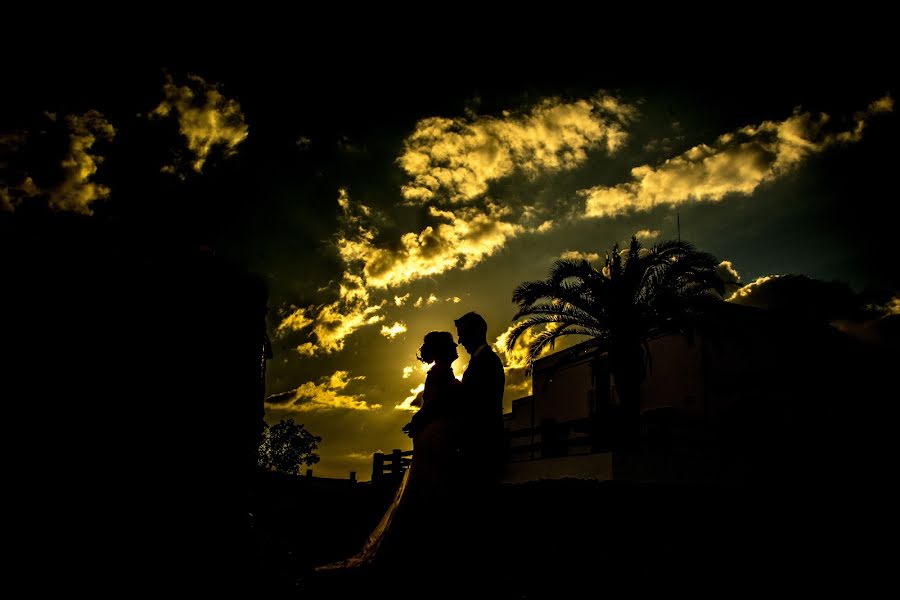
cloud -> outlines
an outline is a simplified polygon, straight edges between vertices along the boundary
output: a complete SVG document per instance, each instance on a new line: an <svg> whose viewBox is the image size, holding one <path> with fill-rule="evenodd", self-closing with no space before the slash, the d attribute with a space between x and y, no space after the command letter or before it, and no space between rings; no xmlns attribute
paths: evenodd
<svg viewBox="0 0 900 600"><path fill-rule="evenodd" d="M92 204L110 197L110 188L92 180L105 158L97 154L94 145L99 141L111 141L116 136L116 130L98 110L90 110L82 114L67 115L64 120L68 139L68 144L65 154L58 164L61 170L56 184L52 187L40 188L31 176L31 167L16 166L14 160L20 152L20 148L30 140L26 133L0 134L0 167L10 172L4 176L19 183L11 184L4 182L0 183L0 210L13 211L27 198L42 197L54 210L67 211L88 215L92 214ZM55 123L58 115L44 111L45 116Z"/></svg>
<svg viewBox="0 0 900 600"><path fill-rule="evenodd" d="M765 284L771 280L783 277L783 275L770 275L768 276L761 276L754 281L743 286L733 292L727 299L727 301L734 302L741 304L743 299L753 297ZM717 275L721 273L720 269L717 268Z"/></svg>
<svg viewBox="0 0 900 600"><path fill-rule="evenodd" d="M387 221L365 204L351 200L346 189L339 189L340 228L334 245L345 264L344 281L352 280L357 291L351 301L342 296L332 304L298 309L278 330L296 329L298 325L311 328L313 340L300 345L297 350L306 355L342 350L344 338L360 328L383 320L380 310L386 301L372 305L367 292L386 290L423 278L432 277L454 269L469 270L504 248L509 240L527 231L548 231L554 224L546 220L535 228L526 228L511 207L479 197L490 182L517 171L532 175L572 168L585 160L589 150L602 145L609 153L619 149L626 139L625 125L636 117L635 109L611 96L599 94L593 98L567 103L555 98L545 99L521 114L504 113L502 117L431 118L421 121L404 143L404 154L397 160L414 181L401 190L406 200L432 200L420 216L424 226L387 240L375 225ZM439 301L433 293L427 299L417 298L414 307ZM392 296L396 306L403 306L410 296Z"/></svg>
<svg viewBox="0 0 900 600"><path fill-rule="evenodd" d="M493 348L502 359L506 376L505 403L508 407L511 400L532 394L532 376L527 372L529 347L541 332L542 328L531 328L524 331L519 337L511 350L507 350L507 343L515 324L511 324L504 332L497 337L493 344ZM575 345L585 340L583 336L572 336L558 338L553 349L545 347L541 353L542 357Z"/></svg>
<svg viewBox="0 0 900 600"><path fill-rule="evenodd" d="M390 326L384 325L380 330L381 335L389 339L393 339L399 335L407 331L407 327L405 323L399 322L395 322Z"/></svg>
<svg viewBox="0 0 900 600"><path fill-rule="evenodd" d="M461 302L461 298L457 296L453 296L446 299L445 301L451 303L457 304Z"/></svg>
<svg viewBox="0 0 900 600"><path fill-rule="evenodd" d="M309 355L342 350L344 338L361 327L384 320L379 311L386 301L370 305L368 292L392 289L410 282L458 269L471 269L504 248L508 241L528 230L509 206L467 195L463 204L456 195L462 189L468 193L513 170L504 161L515 157L517 168L527 173L568 168L584 161L587 150L602 143L611 153L625 141L624 125L636 116L634 109L610 96L602 95L568 104L556 99L546 99L521 116L471 117L462 120L428 119L419 123L415 132L407 139L400 163L416 182L432 176L452 163L462 174L451 187L437 185L429 194L434 203L423 210L424 226L387 240L375 224L387 221L368 206L350 199L347 189L339 189L340 228L334 245L345 264L344 281L353 280L355 291L351 300L342 296L331 305L303 308L287 319L311 328L313 340L297 346L299 352ZM439 301L433 293L427 299L417 298L414 307ZM508 156L505 160L490 158L495 146ZM395 305L403 306L410 294L393 297ZM293 329L293 324L281 323L278 330ZM553 223L546 222L540 231L549 229Z"/></svg>
<svg viewBox="0 0 900 600"><path fill-rule="evenodd" d="M421 278L437 275L453 269L470 269L504 247L507 241L524 231L521 225L505 221L511 214L511 210L494 203L486 203L483 209L475 206L460 207L453 211L445 211L429 206L428 216L436 222L417 232L404 233L395 246L378 246L374 241L377 232L374 228L359 225L349 233L340 237L337 244L341 256L350 267L360 269L367 286L381 289L398 286Z"/></svg>
<svg viewBox="0 0 900 600"><path fill-rule="evenodd" d="M277 329L278 332L295 331L300 331L313 324L315 321L307 316L307 309L300 308L293 311L289 316L280 323Z"/></svg>
<svg viewBox="0 0 900 600"><path fill-rule="evenodd" d="M93 146L98 139L110 141L114 138L116 130L104 117L101 113L95 110L91 110L81 115L66 115L66 123L70 131L70 141L68 153L61 163L63 171L63 180L58 186L49 191L49 202L52 207L58 210L70 211L82 214L92 214L91 205L96 201L106 199L111 194L108 187L91 181L99 166L103 162L103 158L91 152Z"/></svg>
<svg viewBox="0 0 900 600"><path fill-rule="evenodd" d="M39 193L32 179L26 172L11 166L15 159L20 153L21 147L27 142L28 134L20 132L0 133L0 211L13 212L23 199L30 197ZM12 180L22 182L17 184L11 184Z"/></svg>
<svg viewBox="0 0 900 600"><path fill-rule="evenodd" d="M321 377L317 382L307 382L292 390L270 396L265 400L268 408L301 412L339 409L358 410L373 410L382 407L377 404L368 404L364 399L364 394L348 394L343 392L352 382L365 380L365 376L350 377L349 372L339 370L328 376Z"/></svg>
<svg viewBox="0 0 900 600"><path fill-rule="evenodd" d="M344 459L345 458L349 460L368 461L372 461L374 453L382 453L382 449L379 449L371 452L351 452L344 455Z"/></svg>
<svg viewBox="0 0 900 600"><path fill-rule="evenodd" d="M20 185L14 186L8 186L0 181L0 210L9 212L13 212L23 199L39 196L41 192L37 187L30 176L26 176Z"/></svg>
<svg viewBox="0 0 900 600"><path fill-rule="evenodd" d="M716 272L723 281L731 283L735 283L741 281L741 275L736 269L731 261L722 260L716 268Z"/></svg>
<svg viewBox="0 0 900 600"><path fill-rule="evenodd" d="M167 80L163 87L165 99L150 113L152 117L164 118L170 116L177 117L181 134L186 138L188 149L194 154L193 171L200 172L212 149L217 146L221 148L226 156L235 155L237 146L248 136L248 128L239 104L236 100L227 98L220 92L218 84L212 86L199 76L189 75L187 85L177 86L171 76L167 76Z"/></svg>
<svg viewBox="0 0 900 600"><path fill-rule="evenodd" d="M543 221L540 225L536 227L533 231L535 231L538 233L545 233L551 230L555 224L552 219Z"/></svg>
<svg viewBox="0 0 900 600"><path fill-rule="evenodd" d="M394 296L394 301L395 305L399 307L404 305L409 299L410 297L410 293L408 293L402 296Z"/></svg>
<svg viewBox="0 0 900 600"><path fill-rule="evenodd" d="M655 239L659 237L661 232L658 230L653 230L644 229L637 231L634 235L637 239L642 240L650 240Z"/></svg>
<svg viewBox="0 0 900 600"><path fill-rule="evenodd" d="M830 321L842 319L857 320L871 318L871 307L867 307L846 283L834 281L827 282L800 275L787 275L762 277L736 291L728 300L735 303L765 309L795 318L806 320Z"/></svg>
<svg viewBox="0 0 900 600"><path fill-rule="evenodd" d="M348 137L344 135L337 140L337 146L339 150L347 154L360 154L366 152L365 146L355 143Z"/></svg>
<svg viewBox="0 0 900 600"><path fill-rule="evenodd" d="M14 132L12 133L4 133L0 134L0 148L4 151L4 155L8 151L17 151L27 139L27 134L20 132ZM1 166L5 166L5 159L0 165Z"/></svg>
<svg viewBox="0 0 900 600"><path fill-rule="evenodd" d="M588 151L601 147L611 154L621 148L627 138L625 126L637 117L636 108L602 92L591 98L567 102L557 98L546 98L521 113L503 112L501 116L472 115L455 118L431 117L418 122L414 131L404 142L404 150L398 161L401 167L414 180L402 189L403 198L413 202L430 201L440 194L454 202L466 202L485 194L489 183L518 171L530 176L571 169L586 161Z"/></svg>
<svg viewBox="0 0 900 600"><path fill-rule="evenodd" d="M398 410L417 411L421 405L423 391L425 385L424 382L413 388L410 389L410 395L405 398L402 402L395 405L394 408Z"/></svg>
<svg viewBox="0 0 900 600"><path fill-rule="evenodd" d="M407 366L403 368L403 378L406 379L410 378L414 372L415 371L415 367L411 366Z"/></svg>
<svg viewBox="0 0 900 600"><path fill-rule="evenodd" d="M526 330L517 340L512 350L507 349L508 339L514 325L510 325L506 331L496 338L493 346L498 355L502 357L506 376L506 387L505 396L511 399L529 395L531 391L532 378L527 369L528 346L533 342L538 333L535 329Z"/></svg>
<svg viewBox="0 0 900 600"><path fill-rule="evenodd" d="M600 257L598 253L586 253L578 251L571 250L567 250L560 255L560 259L565 260L586 260L590 262L597 261Z"/></svg>
<svg viewBox="0 0 900 600"><path fill-rule="evenodd" d="M370 304L369 295L360 277L345 273L339 287L338 298L334 302L324 305L298 308L278 326L278 332L300 331L311 327L310 335L314 341L304 343L296 348L303 355L327 354L342 350L345 338L361 327L377 323L383 320L384 316L378 313L386 303Z"/></svg>
<svg viewBox="0 0 900 600"><path fill-rule="evenodd" d="M885 316L900 316L900 296L895 295L882 305L878 305L874 308Z"/></svg>
<svg viewBox="0 0 900 600"><path fill-rule="evenodd" d="M722 280L725 285L726 294L735 294L741 287L741 277L739 272L734 267L731 261L723 260L716 268L716 275Z"/></svg>
<svg viewBox="0 0 900 600"><path fill-rule="evenodd" d="M720 201L728 194L751 194L764 182L773 181L794 170L808 158L836 144L860 141L868 117L893 110L893 99L887 96L872 103L867 110L856 114L851 129L833 131L830 127L831 118L826 114L813 115L799 110L783 121L765 121L758 125L749 125L721 136L711 145L701 144L656 166L644 165L631 169L632 181L610 187L600 186L578 191L585 199L585 217L612 217L634 211L646 211L658 205L676 205L690 201Z"/></svg>

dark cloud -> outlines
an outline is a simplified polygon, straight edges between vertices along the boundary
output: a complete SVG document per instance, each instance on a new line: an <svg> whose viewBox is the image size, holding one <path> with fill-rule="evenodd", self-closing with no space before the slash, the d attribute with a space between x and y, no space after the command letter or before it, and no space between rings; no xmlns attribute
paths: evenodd
<svg viewBox="0 0 900 600"><path fill-rule="evenodd" d="M734 303L773 311L793 318L826 321L841 319L862 319L868 316L874 316L866 308L860 297L844 282L829 282L813 279L803 275L785 275L770 277L746 286L737 291L729 300Z"/></svg>

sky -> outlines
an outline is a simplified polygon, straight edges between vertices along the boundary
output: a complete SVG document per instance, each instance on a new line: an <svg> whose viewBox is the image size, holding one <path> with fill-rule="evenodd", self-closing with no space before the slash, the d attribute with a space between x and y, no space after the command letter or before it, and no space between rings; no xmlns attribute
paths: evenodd
<svg viewBox="0 0 900 600"><path fill-rule="evenodd" d="M372 452L412 447L400 428L410 419L409 403L424 382L425 370L415 357L423 336L434 329L455 332L452 320L472 310L487 318L489 342L501 341L515 312L511 292L520 282L543 278L556 259L582 257L594 262L635 235L647 246L680 236L722 260L721 270L749 291L777 275L798 274L890 295L900 288L890 248L899 217L894 184L897 120L890 60L879 46L851 55L822 51L805 40L788 50L765 52L749 48L716 67L716 44L708 40L622 61L588 43L547 53L536 45L517 53L483 50L421 52L399 43L372 50L359 39L349 52L318 61L311 41L253 53L145 51L127 58L72 48L76 60L17 61L8 72L0 117L0 217L12 220L38 215L130 221L164 239L170 236L208 246L265 280L270 293L269 333L274 346L267 379L267 421L291 418L322 438L317 476L370 478ZM521 352L500 353L508 368L505 406L531 391ZM468 357L462 349L454 369L461 375Z"/></svg>

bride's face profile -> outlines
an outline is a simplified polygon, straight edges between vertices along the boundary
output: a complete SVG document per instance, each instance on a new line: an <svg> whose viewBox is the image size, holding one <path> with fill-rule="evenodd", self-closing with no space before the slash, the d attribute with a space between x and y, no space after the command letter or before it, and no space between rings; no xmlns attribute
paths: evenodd
<svg viewBox="0 0 900 600"><path fill-rule="evenodd" d="M431 363L435 363L448 365L455 361L458 357L456 345L449 334L442 335L436 332L432 332L426 336L417 356L419 360L427 364Z"/></svg>

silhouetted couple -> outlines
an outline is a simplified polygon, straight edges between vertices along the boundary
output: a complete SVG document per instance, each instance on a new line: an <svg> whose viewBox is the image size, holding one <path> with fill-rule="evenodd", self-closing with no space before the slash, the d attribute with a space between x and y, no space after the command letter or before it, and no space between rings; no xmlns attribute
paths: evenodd
<svg viewBox="0 0 900 600"><path fill-rule="evenodd" d="M460 343L470 355L470 360L461 382L454 377L451 364L458 358L457 346L449 332L432 332L426 335L418 358L427 364L433 363L426 378L420 409L404 429L414 442L413 468L421 474L412 473L410 477L433 481L439 488L449 483L455 487L490 483L498 478L503 465L503 433L502 400L505 381L502 363L486 341L487 324L477 313L469 313L455 321Z"/></svg>
<svg viewBox="0 0 900 600"><path fill-rule="evenodd" d="M450 332L430 332L425 337L418 356L422 362L433 365L428 371L422 395L421 408L403 429L413 439L414 455L393 502L360 553L340 565L346 567L377 565L383 572L402 571L404 577L441 581L446 586L453 587L447 577L458 578L461 573L471 574L487 561L494 539L493 528L498 518L493 491L505 464L505 442L502 413L502 399L505 381L502 363L486 341L487 325L480 315L470 312L455 321L459 342L471 357L461 382L454 377L451 364L458 358L457 347Z"/></svg>

